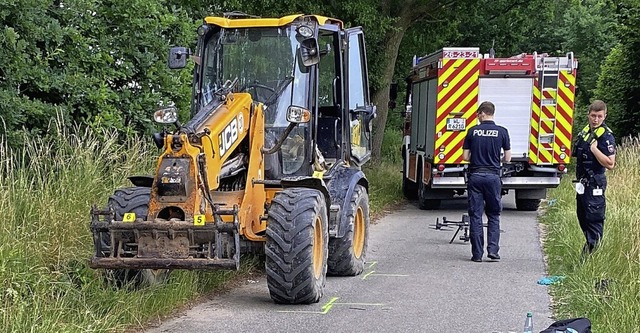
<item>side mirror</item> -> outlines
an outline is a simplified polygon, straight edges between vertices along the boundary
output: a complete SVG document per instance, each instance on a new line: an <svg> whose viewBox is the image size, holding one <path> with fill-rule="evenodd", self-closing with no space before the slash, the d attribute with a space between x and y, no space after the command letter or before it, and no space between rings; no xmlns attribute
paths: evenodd
<svg viewBox="0 0 640 333"><path fill-rule="evenodd" d="M398 96L398 83L394 82L390 84L389 97L388 107L389 109L393 109L397 106L396 104L396 100Z"/></svg>
<svg viewBox="0 0 640 333"><path fill-rule="evenodd" d="M178 69L186 67L186 63L188 58L191 54L190 50L184 47L174 47L169 50L168 67L171 69Z"/></svg>
<svg viewBox="0 0 640 333"><path fill-rule="evenodd" d="M316 38L307 38L301 42L299 50L303 65L307 67L317 64L320 60L320 54L318 44Z"/></svg>
<svg viewBox="0 0 640 333"><path fill-rule="evenodd" d="M368 132L371 132L373 128L373 121L377 116L377 107L373 104L361 107L357 107L356 109L351 111L353 113L363 113L364 115L364 123L365 127Z"/></svg>
<svg viewBox="0 0 640 333"><path fill-rule="evenodd" d="M374 120L377 116L377 108L375 105L371 105L370 107L370 111L367 118L366 119L365 126L369 133L371 133L373 130L373 122Z"/></svg>

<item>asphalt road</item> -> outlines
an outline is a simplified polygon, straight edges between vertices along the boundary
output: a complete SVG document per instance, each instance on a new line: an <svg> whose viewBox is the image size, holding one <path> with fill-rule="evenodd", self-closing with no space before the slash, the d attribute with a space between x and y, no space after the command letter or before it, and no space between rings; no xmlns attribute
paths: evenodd
<svg viewBox="0 0 640 333"><path fill-rule="evenodd" d="M158 327L149 329L148 333L183 332L453 332L522 332L527 311L533 312L535 332L542 330L552 323L549 297L545 286L537 285L537 280L544 275L544 265L540 245L536 212L516 212L513 197L504 197L503 204L500 262L485 260L481 263L471 262L470 244L457 239L448 244L454 232L433 229L436 217L459 221L466 208L466 199L458 199L444 203L440 211L422 211L411 203L371 225L367 267L362 275L355 277L328 277L324 296L318 304L289 306L277 305L271 301L264 276L248 281L242 286L188 310Z"/></svg>

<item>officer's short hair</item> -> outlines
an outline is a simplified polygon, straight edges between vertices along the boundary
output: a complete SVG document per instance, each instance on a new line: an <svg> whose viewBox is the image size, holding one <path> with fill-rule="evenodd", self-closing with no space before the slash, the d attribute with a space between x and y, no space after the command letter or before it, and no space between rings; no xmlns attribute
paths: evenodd
<svg viewBox="0 0 640 333"><path fill-rule="evenodd" d="M492 102L488 101L483 101L479 106L477 112L479 113L483 113L490 116L493 116L495 112L495 106Z"/></svg>
<svg viewBox="0 0 640 333"><path fill-rule="evenodd" d="M589 113L593 111L595 112L604 111L605 111L606 114L607 108L606 103L601 100L594 100L589 107Z"/></svg>

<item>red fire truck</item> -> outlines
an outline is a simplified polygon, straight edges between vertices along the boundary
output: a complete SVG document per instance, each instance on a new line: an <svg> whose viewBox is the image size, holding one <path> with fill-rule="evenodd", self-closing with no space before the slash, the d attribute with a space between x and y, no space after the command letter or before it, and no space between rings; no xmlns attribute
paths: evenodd
<svg viewBox="0 0 640 333"><path fill-rule="evenodd" d="M511 137L512 157L511 163L503 165L503 195L514 189L517 210L537 210L541 199L545 197L547 188L557 187L570 159L577 62L572 53L568 53L564 56L549 56L545 54L522 54L507 58L496 58L488 54L482 55L477 47L466 48L452 47L442 49L423 57L415 57L411 72L407 79L407 92L403 146L403 191L406 197L418 200L421 209L438 209L442 200L464 194L466 187L465 174L468 162L462 160L462 145L467 131L478 122L476 112L478 105L483 101L492 101L496 107L495 123L507 128Z"/></svg>

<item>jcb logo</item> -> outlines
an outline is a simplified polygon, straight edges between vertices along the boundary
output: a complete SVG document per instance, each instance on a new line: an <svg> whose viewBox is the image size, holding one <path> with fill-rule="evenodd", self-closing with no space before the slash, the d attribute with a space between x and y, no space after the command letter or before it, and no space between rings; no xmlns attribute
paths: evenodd
<svg viewBox="0 0 640 333"><path fill-rule="evenodd" d="M235 117L225 128L219 135L219 142L220 156L224 156L236 141L237 141L239 133L238 122Z"/></svg>

